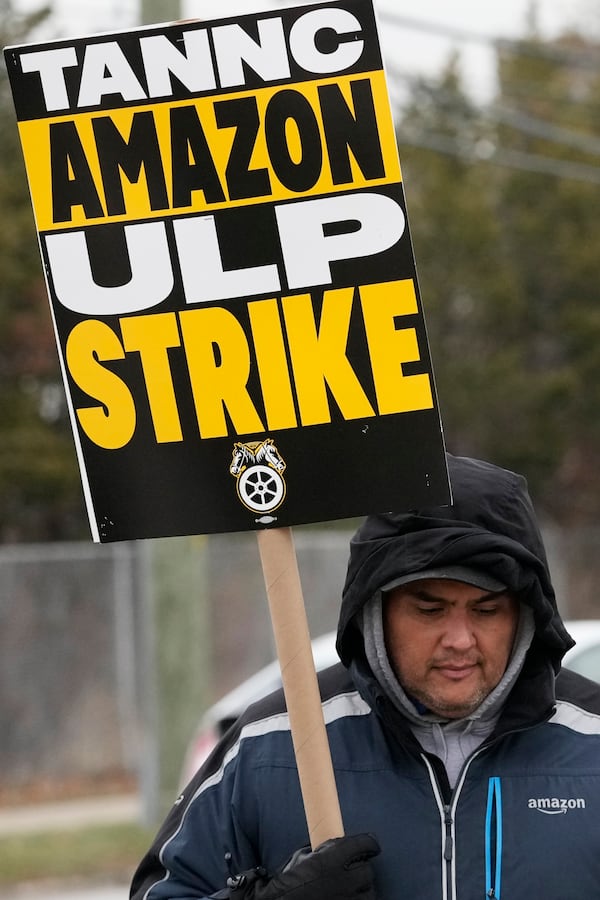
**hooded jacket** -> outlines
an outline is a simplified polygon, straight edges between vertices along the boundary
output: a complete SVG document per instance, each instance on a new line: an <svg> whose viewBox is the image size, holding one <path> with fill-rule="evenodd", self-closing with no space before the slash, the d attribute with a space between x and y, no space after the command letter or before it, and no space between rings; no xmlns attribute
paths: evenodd
<svg viewBox="0 0 600 900"><path fill-rule="evenodd" d="M338 651L343 662L349 666L354 657L361 654L362 637L356 634L357 613L381 586L400 576L433 569L462 566L481 571L494 577L533 609L536 621L536 642L544 644L544 654L556 672L565 652L573 644L558 613L543 542L525 479L520 475L483 461L447 454L448 469L453 496L453 506L421 510L412 513L369 516L351 541L350 558L338 630Z"/></svg>
<svg viewBox="0 0 600 900"><path fill-rule="evenodd" d="M451 507L368 517L353 538L339 621L337 646L343 664L320 675L324 713L346 834L373 831L383 850L373 862L380 900L533 900L578 900L600 896L600 686L560 669L560 660L572 643L558 613L541 536L523 477L480 461L448 456L448 466L454 500ZM381 587L399 576L452 566L478 569L500 581L534 612L535 633L520 672L491 733L466 760L453 788L441 760L419 744L408 721L377 681L367 661L361 626L362 609ZM308 841L285 704L280 691L251 707L228 733L176 803L133 879L131 897L135 900L186 900L210 896L223 887L228 876L260 864L273 872Z"/></svg>

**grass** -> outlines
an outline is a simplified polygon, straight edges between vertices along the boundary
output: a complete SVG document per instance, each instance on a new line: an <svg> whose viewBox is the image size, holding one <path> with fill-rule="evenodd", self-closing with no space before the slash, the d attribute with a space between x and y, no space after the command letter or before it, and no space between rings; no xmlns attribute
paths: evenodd
<svg viewBox="0 0 600 900"><path fill-rule="evenodd" d="M153 833L135 824L121 824L5 837L0 838L0 887L46 879L91 878L130 878L139 861L149 846Z"/></svg>

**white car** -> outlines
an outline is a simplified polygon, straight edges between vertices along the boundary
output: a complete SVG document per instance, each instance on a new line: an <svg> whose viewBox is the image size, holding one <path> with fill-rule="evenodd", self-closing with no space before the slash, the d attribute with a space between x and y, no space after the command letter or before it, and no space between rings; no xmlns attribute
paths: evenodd
<svg viewBox="0 0 600 900"><path fill-rule="evenodd" d="M244 710L252 703L282 686L279 663L275 660L227 694L205 712L186 753L181 776L182 787L187 783L203 763L218 741ZM563 662L564 666L600 683L600 620L572 620L564 622L568 630L577 644L566 654ZM339 662L335 646L336 632L330 632L312 641L313 655L317 672Z"/></svg>
<svg viewBox="0 0 600 900"><path fill-rule="evenodd" d="M275 660L228 693L205 712L186 752L180 780L182 787L186 785L208 756L218 741L246 708L251 704L282 686L279 662ZM312 640L313 658L317 672L340 661L335 646L336 633L332 631Z"/></svg>
<svg viewBox="0 0 600 900"><path fill-rule="evenodd" d="M567 652L563 661L564 666L584 676L600 683L600 619L598 620L570 620L565 622L566 628L576 642L575 646Z"/></svg>

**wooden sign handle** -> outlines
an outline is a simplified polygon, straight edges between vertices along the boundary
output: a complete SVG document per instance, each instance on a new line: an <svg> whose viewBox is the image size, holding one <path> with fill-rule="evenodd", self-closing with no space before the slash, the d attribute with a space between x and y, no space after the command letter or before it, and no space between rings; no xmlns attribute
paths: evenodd
<svg viewBox="0 0 600 900"><path fill-rule="evenodd" d="M281 669L283 685L311 845L313 850L327 839L343 836L344 831L320 697L292 533L290 527L257 531L259 549L278 657Z"/></svg>

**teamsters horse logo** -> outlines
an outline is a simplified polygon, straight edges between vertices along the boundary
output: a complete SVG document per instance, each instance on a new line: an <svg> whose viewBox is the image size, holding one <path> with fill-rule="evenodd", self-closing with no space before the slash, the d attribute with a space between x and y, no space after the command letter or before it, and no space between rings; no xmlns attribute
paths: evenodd
<svg viewBox="0 0 600 900"><path fill-rule="evenodd" d="M261 442L235 443L232 453L232 460L229 471L237 480L237 493L243 505L253 512L268 513L278 508L284 500L286 488L282 475L286 468L286 464L276 448L273 440L269 438Z"/></svg>

